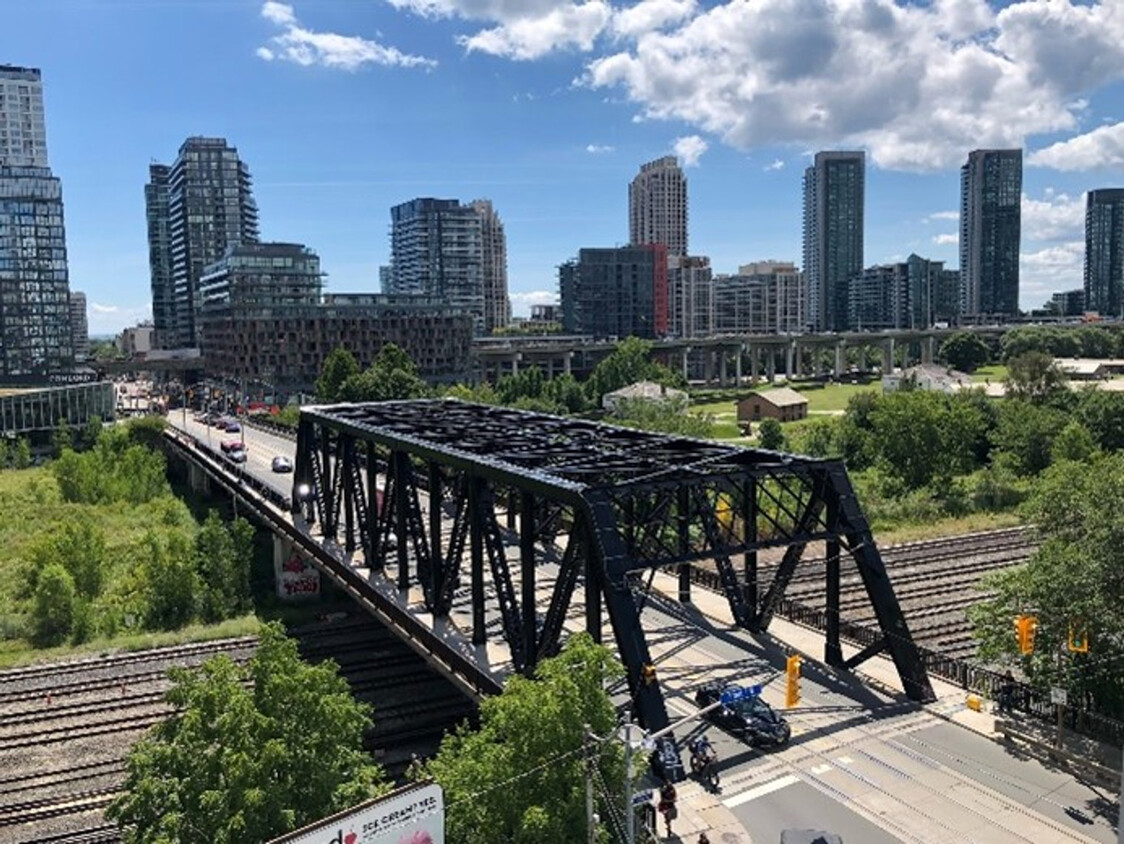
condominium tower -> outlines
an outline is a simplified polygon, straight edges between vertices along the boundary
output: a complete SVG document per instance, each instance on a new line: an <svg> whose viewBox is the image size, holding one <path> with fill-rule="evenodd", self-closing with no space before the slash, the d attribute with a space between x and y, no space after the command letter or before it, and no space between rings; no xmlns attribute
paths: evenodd
<svg viewBox="0 0 1124 844"><path fill-rule="evenodd" d="M38 69L0 65L0 380L37 380L70 367L73 361L68 270L61 185L48 166L41 74Z"/></svg>
<svg viewBox="0 0 1124 844"><path fill-rule="evenodd" d="M559 282L563 329L566 333L591 335L600 339L634 336L651 339L667 336L669 329L668 264L667 249L661 244L613 248L582 248L577 257L559 266Z"/></svg>
<svg viewBox="0 0 1124 844"><path fill-rule="evenodd" d="M150 179L145 191L154 318L157 343L164 348L190 347L198 345L199 282L204 268L222 258L232 245L258 242L258 211L252 195L252 182L248 167L239 159L237 149L220 138L192 137L185 141L171 167L157 164L150 166Z"/></svg>
<svg viewBox="0 0 1124 844"><path fill-rule="evenodd" d="M1086 310L1096 311L1105 316L1124 317L1124 188L1091 190L1087 195L1085 233L1086 243L1084 273L1084 306Z"/></svg>
<svg viewBox="0 0 1124 844"><path fill-rule="evenodd" d="M1019 287L1019 254L1021 231L1021 203L1022 149L972 151L961 171L960 257L962 315L970 322L1018 315Z"/></svg>
<svg viewBox="0 0 1124 844"><path fill-rule="evenodd" d="M804 270L807 287L807 317L812 331L843 331L849 326L849 279L863 271L865 153L861 151L825 151L816 153L813 165L806 169L804 179L803 242Z"/></svg>
<svg viewBox="0 0 1124 844"><path fill-rule="evenodd" d="M634 245L663 244L670 256L688 256L688 237L687 230L688 214L686 178L675 156L665 156L642 165L639 173L629 185L630 243Z"/></svg>
<svg viewBox="0 0 1124 844"><path fill-rule="evenodd" d="M85 361L89 359L90 353L90 344L87 311L87 299L85 293L78 291L72 291L69 295L69 307L73 352L76 361Z"/></svg>
<svg viewBox="0 0 1124 844"><path fill-rule="evenodd" d="M477 335L507 324L509 309L506 272L506 243L502 223L489 201L480 199L464 206L459 200L422 197L392 207L391 254L388 293L445 298L452 307L471 313L475 321Z"/></svg>

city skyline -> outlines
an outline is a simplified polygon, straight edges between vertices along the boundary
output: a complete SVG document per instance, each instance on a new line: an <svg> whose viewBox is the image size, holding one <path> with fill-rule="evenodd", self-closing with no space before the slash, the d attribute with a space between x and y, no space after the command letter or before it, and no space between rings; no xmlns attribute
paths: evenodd
<svg viewBox="0 0 1124 844"><path fill-rule="evenodd" d="M704 10L685 2L660 19L652 5L542 3L564 24L565 36L527 40L550 27L544 13L515 28L504 6L404 0L388 3L74 4L48 0L11 9L0 45L3 61L42 68L51 126L51 166L65 184L72 284L90 297L91 334L104 334L149 314L143 187L151 158L162 160L188 135L225 136L252 170L269 238L309 243L322 256L329 290L378 290L378 266L387 262L386 210L416 195L488 196L504 216L514 313L557 297L555 267L584 245L628 242L627 185L642 162L677 153L691 181L691 253L710 256L715 273L734 272L739 264L769 258L800 261L800 177L811 151L844 147L867 150L865 265L902 261L912 252L956 266L958 167L972 148L1025 145L1021 306L1042 305L1054 291L1081 287L1084 246L1084 192L1124 183L1124 156L1112 144L1124 131L1114 105L1124 92L1119 19L1107 4L1019 2L990 10L982 3L934 4L933 9L879 2L890 14L883 28L844 28L842 3L826 2L805 20L806 38L824 38L833 61L796 70L786 58L805 49L776 0L746 6L725 2ZM896 86L920 96L889 97L890 83L855 66L864 43L902 55L908 66L894 66ZM737 16L772 14L786 39L772 41L779 55L734 24ZM755 89L725 103L722 80L756 60ZM692 71L704 32L725 60L712 80ZM682 78L681 92L656 75L654 47L666 47L662 64ZM566 15L596 6L605 14L585 28ZM1021 107L1029 85L1042 106L1031 113ZM314 103L311 119L298 119L296 104ZM85 37L92 27L109 30L103 40ZM977 74L995 78L982 89L972 83ZM854 90L840 97L833 80Z"/></svg>

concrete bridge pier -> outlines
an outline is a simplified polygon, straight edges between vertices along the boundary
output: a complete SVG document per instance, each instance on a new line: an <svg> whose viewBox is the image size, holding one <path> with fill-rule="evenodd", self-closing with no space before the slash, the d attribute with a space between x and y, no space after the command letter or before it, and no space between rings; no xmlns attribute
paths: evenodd
<svg viewBox="0 0 1124 844"><path fill-rule="evenodd" d="M794 341L786 346L785 355L785 371L786 381L792 382L794 375L794 359L798 353L798 347Z"/></svg>
<svg viewBox="0 0 1124 844"><path fill-rule="evenodd" d="M193 461L188 460L187 463L189 488L194 492L206 494L210 493L210 486L207 474L202 467Z"/></svg>
<svg viewBox="0 0 1124 844"><path fill-rule="evenodd" d="M567 351L563 353L563 371L565 375L572 375L572 365L573 351Z"/></svg>
<svg viewBox="0 0 1124 844"><path fill-rule="evenodd" d="M925 338L921 341L921 364L931 364L934 362L936 341L934 337L930 336Z"/></svg>
<svg viewBox="0 0 1124 844"><path fill-rule="evenodd" d="M748 349L750 365L750 371L751 385L756 387L759 377L759 358L760 348L751 345Z"/></svg>
<svg viewBox="0 0 1124 844"><path fill-rule="evenodd" d="M689 359L691 348L685 346L681 352L681 369L684 380L689 380Z"/></svg>
<svg viewBox="0 0 1124 844"><path fill-rule="evenodd" d="M835 346L835 353L834 376L836 380L841 380L845 372L846 360L846 345L845 341L840 341Z"/></svg>
<svg viewBox="0 0 1124 844"><path fill-rule="evenodd" d="M720 346L717 351L719 362L719 383L721 387L727 387L727 350Z"/></svg>
<svg viewBox="0 0 1124 844"><path fill-rule="evenodd" d="M708 347L703 349L704 368L703 373L704 380L707 385L712 384L714 380L714 353L713 349Z"/></svg>
<svg viewBox="0 0 1124 844"><path fill-rule="evenodd" d="M822 377L823 372L821 348L817 347L813 347L809 350L812 356L812 370L814 378L818 379Z"/></svg>
<svg viewBox="0 0 1124 844"><path fill-rule="evenodd" d="M776 377L776 349L768 346L766 358L766 369L767 381L771 384L775 383Z"/></svg>
<svg viewBox="0 0 1124 844"><path fill-rule="evenodd" d="M742 358L745 350L744 346L740 345L736 348L735 361L735 387L741 387L743 378L742 367Z"/></svg>
<svg viewBox="0 0 1124 844"><path fill-rule="evenodd" d="M892 374L894 365L895 342L893 338L889 338L882 344L882 375Z"/></svg>

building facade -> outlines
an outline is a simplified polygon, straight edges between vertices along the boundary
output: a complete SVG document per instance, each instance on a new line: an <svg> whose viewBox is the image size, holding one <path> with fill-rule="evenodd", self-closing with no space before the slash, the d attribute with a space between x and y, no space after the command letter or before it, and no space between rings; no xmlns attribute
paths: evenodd
<svg viewBox="0 0 1124 844"><path fill-rule="evenodd" d="M74 353L70 319L69 280L61 184L49 168L46 149L41 74L37 69L0 65L0 380L47 380L49 375L68 370L73 364Z"/></svg>
<svg viewBox="0 0 1124 844"><path fill-rule="evenodd" d="M865 153L861 151L826 151L815 154L814 164L804 172L804 228L803 235L804 271L808 287L807 300L809 328L814 331L846 331L850 307L848 280L863 272L865 173Z"/></svg>
<svg viewBox="0 0 1124 844"><path fill-rule="evenodd" d="M715 333L715 301L711 266L709 257L668 255L668 286L669 316L670 335L679 338L706 338Z"/></svg>
<svg viewBox="0 0 1124 844"><path fill-rule="evenodd" d="M687 180L675 156L665 156L642 165L639 173L630 183L629 196L630 243L634 245L663 244L670 256L688 256L688 223Z"/></svg>
<svg viewBox="0 0 1124 844"><path fill-rule="evenodd" d="M976 322L1019 315L1019 254L1021 234L1022 149L972 151L961 171L960 258L961 286L961 314L966 321Z"/></svg>
<svg viewBox="0 0 1124 844"><path fill-rule="evenodd" d="M257 207L252 194L252 181L248 167L239 158L237 149L220 138L192 137L185 140L172 166L152 165L146 192L151 282L157 341L163 349L198 346L199 281L206 267L221 259L232 245L257 242L259 235Z"/></svg>
<svg viewBox="0 0 1124 844"><path fill-rule="evenodd" d="M1073 290L1053 293L1050 301L1046 305L1045 310L1052 315L1064 317L1073 317L1082 316L1086 311L1085 289L1075 289Z"/></svg>
<svg viewBox="0 0 1124 844"><path fill-rule="evenodd" d="M154 337L155 331L154 326L150 321L123 329L117 338L115 344L120 352L127 358L131 359L146 356L154 347Z"/></svg>
<svg viewBox="0 0 1124 844"><path fill-rule="evenodd" d="M504 227L490 200L473 200L471 204L481 221L482 281L484 300L484 334L490 334L509 325L511 319L511 307L508 291L506 237Z"/></svg>
<svg viewBox="0 0 1124 844"><path fill-rule="evenodd" d="M116 399L115 384L104 381L50 387L39 389L13 391L0 396L0 437L52 431L63 422L72 429L81 429L95 416L103 422L113 421L116 413Z"/></svg>
<svg viewBox="0 0 1124 844"><path fill-rule="evenodd" d="M84 292L72 291L69 296L69 309L73 351L75 360L79 362L87 361L90 356L90 344L87 311L87 300Z"/></svg>
<svg viewBox="0 0 1124 844"><path fill-rule="evenodd" d="M289 243L260 242L231 245L222 259L206 267L199 281L200 315L204 324L211 314L242 310L318 304L322 290L322 276L318 254L302 245Z"/></svg>
<svg viewBox="0 0 1124 844"><path fill-rule="evenodd" d="M1084 269L1084 310L1095 311L1104 316L1113 317L1124 317L1124 188L1091 190L1087 193L1085 232L1086 247Z"/></svg>
<svg viewBox="0 0 1124 844"><path fill-rule="evenodd" d="M502 222L489 200L477 200L465 206L455 199L418 198L392 207L390 282L382 288L390 294L424 296L446 300L450 306L470 312L475 320L477 334L487 333L510 322L510 304L507 291L506 240Z"/></svg>
<svg viewBox="0 0 1124 844"><path fill-rule="evenodd" d="M850 279L849 287L849 329L860 331L876 331L894 329L924 329L932 327L936 321L949 321L943 310L954 307L955 301L947 287L951 279L943 268L943 262L929 260L912 253L905 262L870 267Z"/></svg>
<svg viewBox="0 0 1124 844"><path fill-rule="evenodd" d="M719 275L714 278L715 330L717 334L752 334L803 333L806 328L805 298L807 287L804 276L791 262L764 261L741 266L737 275Z"/></svg>
<svg viewBox="0 0 1124 844"><path fill-rule="evenodd" d="M622 338L630 336L653 339L665 336L669 333L669 314L667 272L668 261L666 248L660 243L640 246L581 249L577 258L559 266L559 283L564 333L590 335L598 338Z"/></svg>

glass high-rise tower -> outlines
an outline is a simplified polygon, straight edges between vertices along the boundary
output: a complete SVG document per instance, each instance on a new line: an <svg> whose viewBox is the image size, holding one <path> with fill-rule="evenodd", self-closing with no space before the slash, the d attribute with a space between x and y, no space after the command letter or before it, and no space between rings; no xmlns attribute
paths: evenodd
<svg viewBox="0 0 1124 844"><path fill-rule="evenodd" d="M1103 316L1124 317L1124 188L1090 190L1087 195L1085 231L1086 244L1084 274L1085 309L1098 312Z"/></svg>
<svg viewBox="0 0 1124 844"><path fill-rule="evenodd" d="M1019 315L1019 254L1021 234L1021 201L1022 149L972 151L961 171L960 261L961 283L961 312L969 321Z"/></svg>
<svg viewBox="0 0 1124 844"><path fill-rule="evenodd" d="M814 164L805 171L804 183L803 240L804 270L807 287L807 311L809 326L813 331L843 331L849 327L849 279L863 272L865 169L865 153L861 151L822 151L815 155Z"/></svg>
<svg viewBox="0 0 1124 844"><path fill-rule="evenodd" d="M0 65L0 380L48 380L49 375L68 369L73 363L68 266L60 180L51 173L47 157L41 73L39 69Z"/></svg>
<svg viewBox="0 0 1124 844"><path fill-rule="evenodd" d="M172 166L155 164L150 167L150 180L145 190L154 321L158 344L164 348L193 347L199 343L199 284L204 268L222 258L231 246L259 241L258 212L252 193L252 181L248 167L239 159L237 150L221 138L191 137L184 142Z"/></svg>

